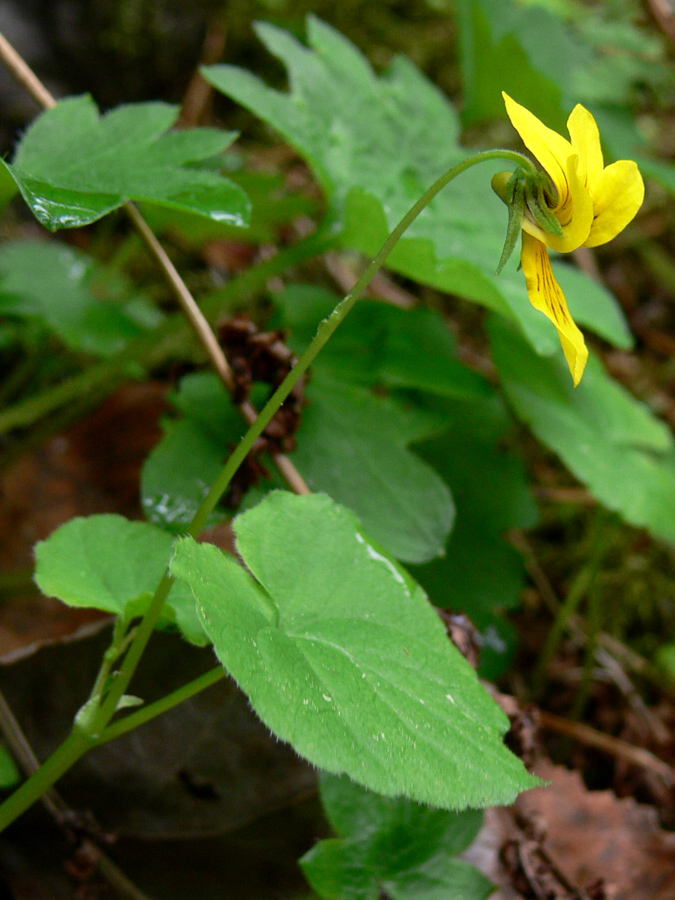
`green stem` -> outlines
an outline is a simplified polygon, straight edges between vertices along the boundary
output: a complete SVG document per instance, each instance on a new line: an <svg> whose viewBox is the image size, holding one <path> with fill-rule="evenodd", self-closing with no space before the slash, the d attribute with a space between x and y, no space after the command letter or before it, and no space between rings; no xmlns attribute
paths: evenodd
<svg viewBox="0 0 675 900"><path fill-rule="evenodd" d="M81 730L75 729L39 769L13 793L6 799L0 807L0 832L22 814L52 786L86 751L95 746L95 742Z"/></svg>
<svg viewBox="0 0 675 900"><path fill-rule="evenodd" d="M112 668L123 652L128 643L127 638L128 622L118 617L115 621L113 629L113 637L110 645L104 654L103 661L93 688L91 694L93 696L101 695L105 692L106 683L109 677Z"/></svg>
<svg viewBox="0 0 675 900"><path fill-rule="evenodd" d="M105 743L116 738L166 712L212 685L228 675L223 667L216 667L155 702L144 707L107 726L97 738L97 745Z"/></svg>
<svg viewBox="0 0 675 900"><path fill-rule="evenodd" d="M381 268L403 234L442 189L457 176L476 164L493 159L503 158L534 169L534 165L527 157L517 152L502 149L480 152L456 165L437 180L419 199L397 225L357 281L352 290L336 307L328 318L321 323L314 338L291 371L264 407L229 459L199 508L188 530L189 535L196 537L203 529L209 516L228 487L232 478L261 434L324 346L368 287L373 278Z"/></svg>
<svg viewBox="0 0 675 900"><path fill-rule="evenodd" d="M507 150L492 150L475 154L452 168L442 176L426 191L401 220L357 281L353 289L337 306L331 315L321 323L312 342L265 406L228 461L197 512L188 530L189 535L197 536L203 529L210 514L227 488L231 479L260 435L321 350L364 292L406 230L444 187L458 175L480 162L501 158L535 169L533 163L522 154ZM123 662L103 702L87 719L87 733L77 726L71 735L33 776L0 807L0 830L10 823L36 800L90 747L99 741L131 679L160 616L162 608L173 583L173 578L167 573L163 577L130 645ZM326 236L313 235L315 245L326 244ZM0 416L0 433L8 421ZM309 238L304 247L313 240Z"/></svg>
<svg viewBox="0 0 675 900"><path fill-rule="evenodd" d="M96 736L104 729L117 710L118 703L129 683L158 621L167 596L174 582L173 577L166 572L158 586L149 607L135 633L128 650L111 686L102 703L96 716L92 733Z"/></svg>

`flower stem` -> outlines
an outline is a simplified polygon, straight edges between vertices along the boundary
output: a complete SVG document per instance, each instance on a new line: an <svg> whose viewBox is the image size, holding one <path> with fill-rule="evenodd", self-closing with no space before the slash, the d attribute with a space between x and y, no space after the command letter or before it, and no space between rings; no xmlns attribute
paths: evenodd
<svg viewBox="0 0 675 900"><path fill-rule="evenodd" d="M229 459L199 508L188 530L189 535L196 537L203 529L209 516L228 487L232 478L261 434L324 346L363 294L388 257L403 234L443 188L458 175L480 162L501 158L534 168L532 161L516 151L500 149L480 152L464 160L441 176L418 200L393 230L377 254L371 261L357 281L350 293L339 303L328 318L321 322L314 338L291 371L264 407Z"/></svg>

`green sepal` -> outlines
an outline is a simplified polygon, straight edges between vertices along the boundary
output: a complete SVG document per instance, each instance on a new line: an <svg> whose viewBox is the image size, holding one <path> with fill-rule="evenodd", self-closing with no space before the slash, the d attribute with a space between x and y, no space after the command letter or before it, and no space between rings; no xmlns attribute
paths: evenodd
<svg viewBox="0 0 675 900"><path fill-rule="evenodd" d="M503 171L493 176L491 183L494 191L506 203L509 213L506 237L501 257L495 274L499 275L513 251L518 237L522 230L522 222L527 210L532 220L547 233L562 237L563 233L560 223L551 210L550 204L555 203L555 193L550 181L545 172L531 172L519 166L512 175Z"/></svg>
<svg viewBox="0 0 675 900"><path fill-rule="evenodd" d="M512 174L504 172L496 174L492 179L492 187L500 198L507 204L508 216L507 233L501 257L495 275L499 275L512 253L518 238L522 230L522 222L525 211L525 194L524 181L520 174L523 170L519 168ZM506 175L510 175L508 181L504 180Z"/></svg>
<svg viewBox="0 0 675 900"><path fill-rule="evenodd" d="M528 210L536 223L546 232L562 238L563 231L559 221L552 213L549 204L555 202L553 198L549 178L544 172L534 174L529 172L525 180L525 198Z"/></svg>

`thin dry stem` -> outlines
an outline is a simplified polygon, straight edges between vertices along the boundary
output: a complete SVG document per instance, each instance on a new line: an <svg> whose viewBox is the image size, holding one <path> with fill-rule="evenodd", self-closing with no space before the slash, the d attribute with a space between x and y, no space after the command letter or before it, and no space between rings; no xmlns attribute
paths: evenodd
<svg viewBox="0 0 675 900"><path fill-rule="evenodd" d="M156 260L175 294L182 308L216 371L228 390L232 392L235 386L234 376L225 356L210 326L183 280L155 235L133 203L127 202L125 206L125 210Z"/></svg>
<svg viewBox="0 0 675 900"><path fill-rule="evenodd" d="M128 201L124 208L135 227L141 235L164 274L218 375L230 393L234 390L235 380L230 366L210 326L183 280L160 243L134 204ZM0 57L17 79L42 106L49 110L57 105L56 100L0 31ZM271 455L280 473L291 489L298 494L308 494L310 490L294 465L285 455L277 453ZM247 402L239 407L249 426L257 417L257 413L253 406Z"/></svg>
<svg viewBox="0 0 675 900"><path fill-rule="evenodd" d="M40 763L14 715L2 692L0 692L0 729L12 753L25 775L30 776L39 768ZM58 822L62 822L66 809L65 803L54 789L50 789L40 798L51 816Z"/></svg>
<svg viewBox="0 0 675 900"><path fill-rule="evenodd" d="M569 736L578 741L601 750L613 756L624 759L638 766L659 774L670 787L675 786L675 771L672 767L649 751L635 746L627 742L603 733L587 725L566 719L539 709L539 714L541 725L548 730Z"/></svg>
<svg viewBox="0 0 675 900"><path fill-rule="evenodd" d="M0 31L0 57L7 67L15 77L26 89L40 105L47 109L54 108L57 104L56 100Z"/></svg>
<svg viewBox="0 0 675 900"><path fill-rule="evenodd" d="M300 474L295 466L287 456L283 454L277 453L273 457L276 467L291 489L298 495L304 495L312 493L310 489Z"/></svg>

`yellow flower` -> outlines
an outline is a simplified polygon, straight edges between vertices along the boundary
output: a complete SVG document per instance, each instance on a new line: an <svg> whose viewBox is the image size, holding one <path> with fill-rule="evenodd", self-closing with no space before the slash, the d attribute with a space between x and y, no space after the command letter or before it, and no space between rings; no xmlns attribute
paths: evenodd
<svg viewBox="0 0 675 900"><path fill-rule="evenodd" d="M556 196L548 205L561 226L562 236L547 232L527 210L522 221L523 230L521 259L530 303L550 319L557 329L575 386L581 378L589 355L583 336L571 317L565 297L552 272L547 246L559 252L570 252L581 246L594 247L612 240L633 219L643 202L644 184L636 163L629 160L621 160L604 167L598 127L592 114L580 104L575 107L567 121L570 141L548 128L530 112L503 93L508 116L526 146L550 177Z"/></svg>

